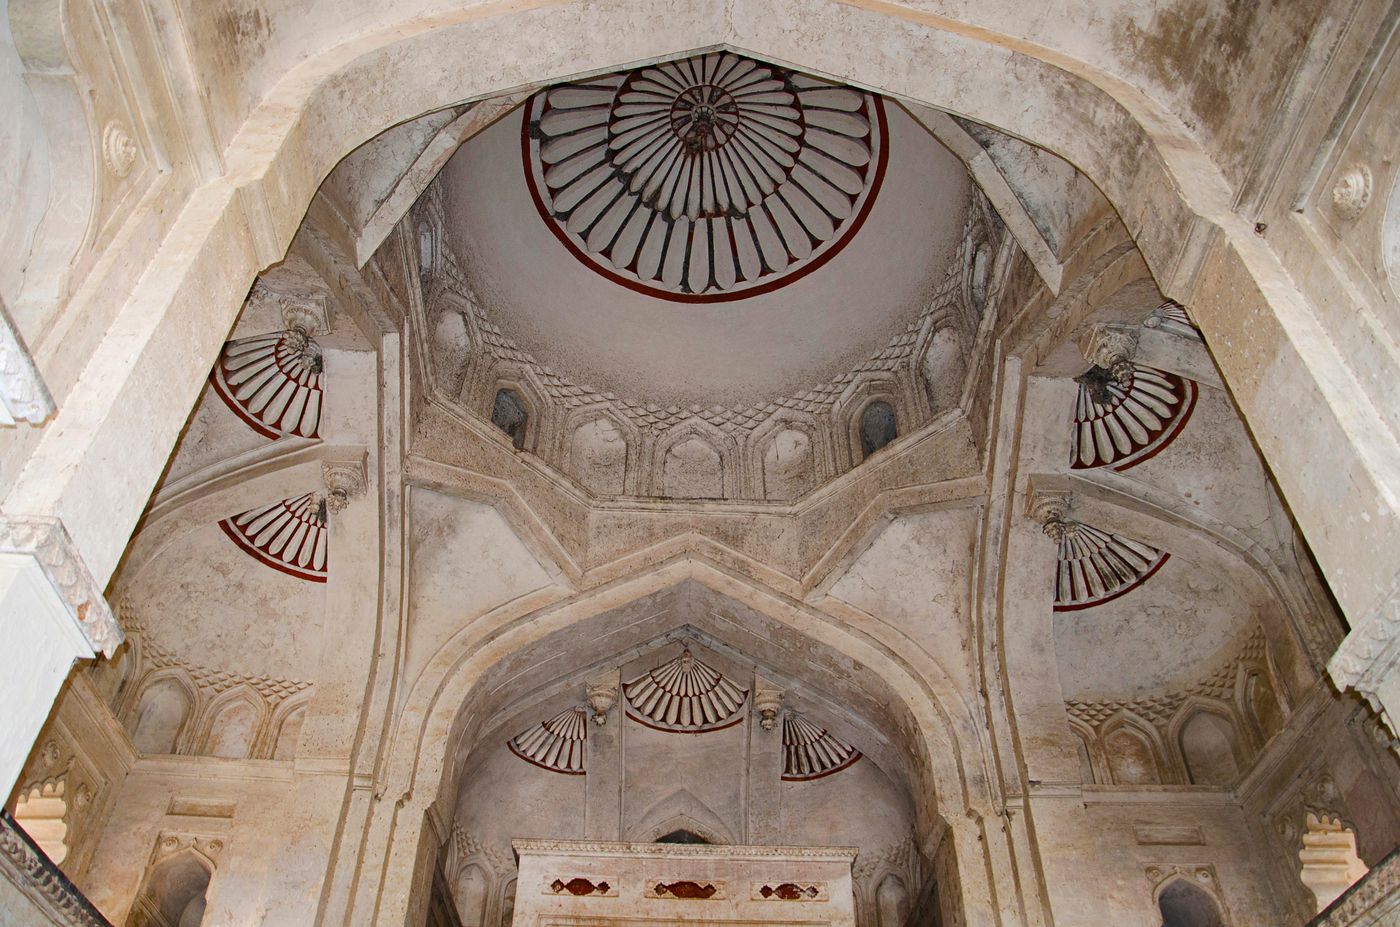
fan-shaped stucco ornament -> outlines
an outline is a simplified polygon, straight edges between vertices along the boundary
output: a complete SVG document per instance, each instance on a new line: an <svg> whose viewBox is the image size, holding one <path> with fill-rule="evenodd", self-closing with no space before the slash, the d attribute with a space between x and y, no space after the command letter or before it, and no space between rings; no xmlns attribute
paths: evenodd
<svg viewBox="0 0 1400 927"><path fill-rule="evenodd" d="M714 53L549 88L535 95L528 104L523 141L527 182L542 216L574 256L613 281L664 299L694 302L720 301L770 291L818 267L843 247L864 221L881 184L887 157L887 129L881 102L873 95L727 53Z"/></svg>
<svg viewBox="0 0 1400 927"><path fill-rule="evenodd" d="M303 331L289 330L226 342L211 377L215 391L234 412L258 433L270 438L288 435L311 438L318 438L322 401L323 364L320 346Z"/></svg>
<svg viewBox="0 0 1400 927"><path fill-rule="evenodd" d="M227 536L244 551L266 565L293 576L313 582L326 583L329 540L324 500L314 493L306 494L249 510L222 520L218 524Z"/></svg>
<svg viewBox="0 0 1400 927"><path fill-rule="evenodd" d="M784 769L781 778L785 781L803 781L821 778L847 768L859 760L862 754L851 745L794 712L789 712L784 715L782 735L784 751Z"/></svg>
<svg viewBox="0 0 1400 927"><path fill-rule="evenodd" d="M661 666L623 685L628 716L646 725L660 730L695 733L728 727L741 721L748 691L738 687L719 672L686 650L681 655Z"/></svg>
<svg viewBox="0 0 1400 927"><path fill-rule="evenodd" d="M584 708L575 706L564 710L550 719L523 732L507 742L507 746L516 756L544 769L567 775L585 775L585 749L588 713Z"/></svg>
<svg viewBox="0 0 1400 927"><path fill-rule="evenodd" d="M1074 521L1057 519L1045 523L1046 533L1058 541L1058 561L1055 588L1054 611L1065 611L1082 609L1101 604L1124 595L1150 578L1170 558L1168 553L1141 542Z"/></svg>
<svg viewBox="0 0 1400 927"><path fill-rule="evenodd" d="M1079 384L1072 438L1072 469L1089 469L1108 466L1119 471L1127 470L1159 453L1179 434L1189 418L1196 402L1197 386L1195 382L1175 374L1126 361L1113 371L1095 366L1076 379Z"/></svg>

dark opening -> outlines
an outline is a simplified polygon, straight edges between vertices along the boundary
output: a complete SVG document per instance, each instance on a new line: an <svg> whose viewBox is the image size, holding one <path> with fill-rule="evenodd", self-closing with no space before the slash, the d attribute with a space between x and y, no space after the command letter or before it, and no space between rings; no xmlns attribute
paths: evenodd
<svg viewBox="0 0 1400 927"><path fill-rule="evenodd" d="M655 842L661 844L707 844L710 842L691 831L684 829L677 829L657 839Z"/></svg>
<svg viewBox="0 0 1400 927"><path fill-rule="evenodd" d="M490 421L510 437L515 448L523 449L525 441L528 416L527 406L522 398L516 391L507 388L498 390L494 400Z"/></svg>
<svg viewBox="0 0 1400 927"><path fill-rule="evenodd" d="M1159 895L1159 909L1163 917L1163 927L1223 927L1223 919L1213 899L1202 889L1183 880L1176 880Z"/></svg>
<svg viewBox="0 0 1400 927"><path fill-rule="evenodd" d="M863 456L867 457L894 441L898 435L895 412L889 404L883 401L876 401L869 404L862 413L859 430Z"/></svg>

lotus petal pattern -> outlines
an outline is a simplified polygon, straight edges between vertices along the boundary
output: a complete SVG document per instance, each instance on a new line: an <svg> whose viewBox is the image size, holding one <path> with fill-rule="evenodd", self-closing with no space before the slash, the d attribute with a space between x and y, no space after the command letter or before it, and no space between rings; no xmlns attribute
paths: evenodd
<svg viewBox="0 0 1400 927"><path fill-rule="evenodd" d="M582 261L616 282L662 298L694 302L726 300L767 291L817 267L836 252L861 225L879 188L887 157L885 116L879 99L869 94L721 51L541 90L528 104L523 138L527 178L538 209L563 243Z"/></svg>
<svg viewBox="0 0 1400 927"><path fill-rule="evenodd" d="M270 438L288 435L311 438L319 437L319 425L322 405L322 353L315 341L298 331L284 331L226 342L211 377L214 389L231 410L258 433Z"/></svg>
<svg viewBox="0 0 1400 927"><path fill-rule="evenodd" d="M1064 522L1058 542L1058 566L1055 587L1055 611L1081 610L1118 598L1145 582L1168 560L1169 554L1144 543L1116 534L1111 534L1082 523Z"/></svg>
<svg viewBox="0 0 1400 927"><path fill-rule="evenodd" d="M1131 381L1125 386L1097 367L1081 376L1072 435L1072 469L1088 469L1109 466L1118 471L1127 470L1160 452L1182 431L1193 410L1198 395L1195 381L1155 368L1133 364Z"/></svg>
<svg viewBox="0 0 1400 927"><path fill-rule="evenodd" d="M244 551L266 565L285 573L309 581L323 583L327 580L328 535L324 502L318 495L309 493L246 511L222 520L218 524L227 536Z"/></svg>
<svg viewBox="0 0 1400 927"><path fill-rule="evenodd" d="M565 710L548 720L521 733L507 742L507 746L514 754L532 764L554 772L570 775L585 775L585 750L588 714L585 709L576 706Z"/></svg>
<svg viewBox="0 0 1400 927"><path fill-rule="evenodd" d="M623 685L629 716L645 725L662 730L693 733L720 729L739 722L748 692L732 683L719 672L685 650L681 655L658 668Z"/></svg>
<svg viewBox="0 0 1400 927"><path fill-rule="evenodd" d="M781 778L785 781L802 781L821 778L847 768L859 760L862 754L852 746L809 721L799 714L790 711L784 714L782 733L784 752L784 770Z"/></svg>

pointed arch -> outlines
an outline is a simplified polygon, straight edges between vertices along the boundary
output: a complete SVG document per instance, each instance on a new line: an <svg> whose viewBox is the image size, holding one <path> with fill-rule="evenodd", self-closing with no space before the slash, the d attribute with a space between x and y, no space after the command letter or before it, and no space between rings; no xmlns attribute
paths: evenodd
<svg viewBox="0 0 1400 927"><path fill-rule="evenodd" d="M1105 765L1111 784L1118 785L1166 784L1172 781L1165 759L1167 755L1158 732L1150 722L1124 708L1100 727L1100 739L1104 753Z"/></svg>

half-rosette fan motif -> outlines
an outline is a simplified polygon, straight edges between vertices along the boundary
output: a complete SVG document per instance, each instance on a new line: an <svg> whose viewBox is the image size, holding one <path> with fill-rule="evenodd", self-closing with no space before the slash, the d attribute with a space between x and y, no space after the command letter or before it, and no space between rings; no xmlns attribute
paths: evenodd
<svg viewBox="0 0 1400 927"><path fill-rule="evenodd" d="M1169 558L1169 554L1150 545L1116 534L1111 534L1086 524L1066 521L1058 527L1058 558L1054 610L1059 611L1078 610L1101 604L1124 595L1150 578Z"/></svg>
<svg viewBox="0 0 1400 927"><path fill-rule="evenodd" d="M1095 366L1077 379L1079 386L1072 437L1072 469L1089 469L1109 466L1118 471L1126 470L1150 458L1167 446L1183 429L1194 408L1198 388L1194 381L1172 373L1137 364L1128 364L1132 371L1127 377L1116 377L1114 373Z"/></svg>
<svg viewBox="0 0 1400 927"><path fill-rule="evenodd" d="M803 781L821 778L849 767L859 760L862 754L851 745L794 712L788 712L783 716L782 737L784 752L784 769L781 778L785 781Z"/></svg>
<svg viewBox="0 0 1400 927"><path fill-rule="evenodd" d="M685 650L680 656L624 685L623 690L629 716L643 724L661 730L692 733L717 730L740 722L748 693L723 676L719 671L693 656L689 650Z"/></svg>
<svg viewBox="0 0 1400 927"><path fill-rule="evenodd" d="M266 565L285 573L309 581L323 583L327 580L328 538L325 501L315 494L309 493L252 509L219 521L219 526L230 539L247 553Z"/></svg>
<svg viewBox="0 0 1400 927"><path fill-rule="evenodd" d="M878 192L887 158L886 122L880 100L869 94L728 53L714 53L553 87L536 94L528 104L523 137L527 179L537 206L558 237L577 257L612 280L662 298L692 302L729 300L775 288L816 267L833 255L857 231Z"/></svg>
<svg viewBox="0 0 1400 927"><path fill-rule="evenodd" d="M310 438L318 437L322 405L323 369L322 352L316 342L301 331L290 330L230 341L225 344L211 377L216 392L235 413L257 432L271 439L287 435Z"/></svg>
<svg viewBox="0 0 1400 927"><path fill-rule="evenodd" d="M507 746L516 756L544 769L567 775L585 775L585 752L588 713L581 707L572 707L561 712L550 719L523 732L507 742Z"/></svg>

